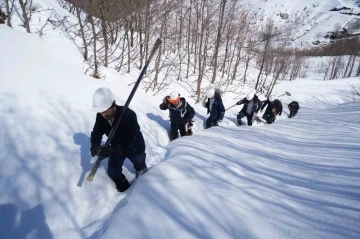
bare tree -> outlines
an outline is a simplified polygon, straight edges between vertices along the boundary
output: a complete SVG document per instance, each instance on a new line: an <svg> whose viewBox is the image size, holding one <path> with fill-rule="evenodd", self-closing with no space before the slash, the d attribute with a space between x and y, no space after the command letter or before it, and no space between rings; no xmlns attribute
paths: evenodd
<svg viewBox="0 0 360 239"><path fill-rule="evenodd" d="M131 67L131 44L129 30L130 32L130 25L129 27L130 23L128 19L126 22L126 28L125 33L127 45L127 73L130 73Z"/></svg>
<svg viewBox="0 0 360 239"><path fill-rule="evenodd" d="M144 48L143 29L144 26L142 25L144 24L143 21L142 16L140 12L140 10L137 15L138 20L137 21L138 25L137 27L139 32L138 33L139 41L140 55L140 59L139 69L142 69L144 58Z"/></svg>
<svg viewBox="0 0 360 239"><path fill-rule="evenodd" d="M268 90L266 94L266 95L268 98L271 94L275 85L280 78L281 75L285 73L286 73L288 65L289 65L289 55L285 52L283 47L281 47L276 50L277 55L276 56L274 64L274 69L272 74L273 76L273 78L271 82Z"/></svg>
<svg viewBox="0 0 360 239"><path fill-rule="evenodd" d="M151 26L150 25L152 17L152 11L150 1L147 1L145 16L145 31L144 33L145 37L144 42L145 40L145 61L147 61L148 56L149 52L149 48L150 34L150 30Z"/></svg>
<svg viewBox="0 0 360 239"><path fill-rule="evenodd" d="M254 52L253 52L255 45L255 41L254 41L251 39L249 39L248 44L246 50L245 57L244 62L245 60L245 66L243 80L244 85L246 82L247 73L249 68L250 61L253 60L254 56Z"/></svg>
<svg viewBox="0 0 360 239"><path fill-rule="evenodd" d="M186 78L190 77L189 76L191 54L191 50L190 44L191 36L192 30L191 32L192 16L192 10L193 0L190 0L190 5L188 11L188 19L187 36L187 63Z"/></svg>
<svg viewBox="0 0 360 239"><path fill-rule="evenodd" d="M159 49L158 54L155 65L155 71L154 82L153 86L154 84L154 90L158 82L158 78L160 70L160 65L163 45L164 44L160 45ZM163 33L165 26L165 22L163 22L163 25L161 27L161 33Z"/></svg>
<svg viewBox="0 0 360 239"><path fill-rule="evenodd" d="M356 73L357 78L359 75L360 77L360 58L357 58L358 66Z"/></svg>
<svg viewBox="0 0 360 239"><path fill-rule="evenodd" d="M104 4L104 0L101 0L99 5L100 13L101 19L100 17L102 33L103 34L105 54L104 57L104 66L107 67L108 67L108 52L109 48L108 39L107 28L107 24L105 20L105 12L106 10L104 9L105 5Z"/></svg>
<svg viewBox="0 0 360 239"><path fill-rule="evenodd" d="M99 78L98 66L97 57L97 43L96 45L97 40L97 36L95 26L94 20L92 15L88 15L89 22L90 22L93 35L93 47L94 65L94 70L93 74L92 74L94 78Z"/></svg>
<svg viewBox="0 0 360 239"><path fill-rule="evenodd" d="M233 1L230 7L230 11L225 19L224 27L226 30L225 38L226 40L225 50L225 54L222 65L219 70L222 71L222 78L224 77L225 73L226 71L228 75L228 81L229 79L229 72L232 65L232 61L229 61L229 57L234 55L235 54L231 54L234 50L233 48L234 40L236 33L235 19L236 3L237 2ZM226 66L227 63L227 68Z"/></svg>
<svg viewBox="0 0 360 239"><path fill-rule="evenodd" d="M215 82L218 64L218 55L220 44L223 27L223 22L225 10L225 8L227 0L221 0L220 6L221 4L221 10L219 14L219 21L218 25L217 34L214 52L213 74L211 83L213 83Z"/></svg>
<svg viewBox="0 0 360 239"><path fill-rule="evenodd" d="M30 20L30 16L29 18L26 11L26 7L29 2L30 2L31 5L32 1L33 0L27 1L19 0L20 5L22 10L22 14L24 19L24 27L25 27L27 32L30 33L30 26L29 22Z"/></svg>
<svg viewBox="0 0 360 239"><path fill-rule="evenodd" d="M295 55L290 58L294 59L292 61L292 67L290 69L289 77L289 81L293 80L297 77L298 77L302 69L304 64L305 58L303 55L297 54L295 51Z"/></svg>
<svg viewBox="0 0 360 239"><path fill-rule="evenodd" d="M236 36L235 41L234 39L233 55L230 61L233 62L235 57L235 63L233 68L233 72L231 74L230 80L230 84L233 84L238 73L238 71L242 58L242 54L244 46L246 42L246 40L249 34L247 31L249 30L250 24L248 17L249 16L247 12L242 12L239 19L238 18L238 22L235 22L234 25L238 27L232 30L238 34L234 35ZM230 73L230 69L229 69L228 73L229 75Z"/></svg>
<svg viewBox="0 0 360 239"><path fill-rule="evenodd" d="M197 54L201 54L197 50L201 47L198 47L199 36L203 34L201 26L204 12L202 6L204 1L200 0L193 0L195 1L194 6L195 9L196 23L193 29L193 32L195 33L192 34L194 38L192 42L192 45L194 61L193 74L195 74L196 70L197 62L198 58Z"/></svg>
<svg viewBox="0 0 360 239"><path fill-rule="evenodd" d="M76 13L78 20L80 28L80 32L83 43L84 53L84 60L86 61L88 58L88 53L87 44L85 36L84 28L83 24L81 20L81 12L79 7L75 7Z"/></svg>
<svg viewBox="0 0 360 239"><path fill-rule="evenodd" d="M332 62L332 68L331 72L330 79L331 80L339 78L342 69L344 64L343 60L343 56L335 56Z"/></svg>
<svg viewBox="0 0 360 239"><path fill-rule="evenodd" d="M197 80L197 87L196 91L197 99L196 101L199 102L200 98L201 90L201 86L204 70L204 62L206 58L205 53L206 55L206 46L207 48L206 40L207 40L206 36L205 36L208 25L209 18L207 18L205 11L207 6L206 1L201 1L200 9L201 22L200 27L201 27L200 31L198 53L198 71L199 69Z"/></svg>
<svg viewBox="0 0 360 239"><path fill-rule="evenodd" d="M271 45L271 40L275 37L277 28L276 30L275 24L273 20L268 20L261 34L262 34L262 42L264 42L264 49L262 53L262 60L260 66L259 72L256 83L255 88L256 89L258 88L260 77L262 73L266 57L269 49Z"/></svg>
<svg viewBox="0 0 360 239"><path fill-rule="evenodd" d="M235 45L234 54L236 54L236 58L235 63L232 74L231 81L231 85L234 82L238 72L238 68L240 64L241 60L242 46L243 48L244 40L244 36L241 31L238 31L237 37L235 41Z"/></svg>
<svg viewBox="0 0 360 239"><path fill-rule="evenodd" d="M328 79L328 75L331 68L331 65L332 59L328 59L326 63L323 64L319 67L321 67L320 72L323 73L324 73L324 81Z"/></svg>
<svg viewBox="0 0 360 239"><path fill-rule="evenodd" d="M351 85L353 95L355 95L360 96L360 85L359 84L355 85L356 84L350 84L350 87Z"/></svg>
<svg viewBox="0 0 360 239"><path fill-rule="evenodd" d="M11 17L12 11L14 4L14 0L11 1L11 9L10 7L9 0L5 0L6 7L7 19L8 17L7 21L7 25L10 27L12 27L11 22Z"/></svg>
<svg viewBox="0 0 360 239"><path fill-rule="evenodd" d="M355 63L356 59L356 55L350 55L348 58L348 60L342 77L344 78L347 77L351 77Z"/></svg>

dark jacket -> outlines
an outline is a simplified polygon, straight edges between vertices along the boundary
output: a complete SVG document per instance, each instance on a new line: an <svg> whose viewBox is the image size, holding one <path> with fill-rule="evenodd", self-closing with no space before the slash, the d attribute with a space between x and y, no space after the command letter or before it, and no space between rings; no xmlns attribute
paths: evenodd
<svg viewBox="0 0 360 239"><path fill-rule="evenodd" d="M294 101L292 101L288 106L289 109L297 110L296 111L300 109L298 102Z"/></svg>
<svg viewBox="0 0 360 239"><path fill-rule="evenodd" d="M167 97L165 97L163 103L159 106L161 110L165 110L169 109L170 115L170 120L173 125L179 126L191 121L194 116L195 116L195 112L193 108L186 102L185 98L181 97L180 99L182 103L182 105L178 108L177 108L168 102L167 101Z"/></svg>
<svg viewBox="0 0 360 239"><path fill-rule="evenodd" d="M282 111L282 103L278 100L277 99L272 102L271 102L268 100L265 101L262 106L261 109L262 111L268 104L268 106L264 114L274 116L277 114L281 115ZM275 107L275 113L272 111Z"/></svg>
<svg viewBox="0 0 360 239"><path fill-rule="evenodd" d="M251 115L253 115L253 114L258 112L259 111L262 104L262 102L258 99L259 98L255 95L253 99L253 101L254 101L252 110ZM249 104L249 100L246 99L246 97L235 104L239 105L244 104L243 108L242 109L239 113L246 113L248 104Z"/></svg>
<svg viewBox="0 0 360 239"><path fill-rule="evenodd" d="M128 108L125 113L119 125L111 142L111 145L121 149L124 153L125 156L130 157L136 156L144 152L145 152L145 144L143 136L140 130L140 127L138 123L136 113ZM91 133L91 146L95 145L97 146L101 144L102 137L104 134L109 135L112 127L106 119L102 117L100 113L97 113L96 120L93 130ZM122 106L116 106L116 113L113 125L114 125L118 118L119 118L123 108Z"/></svg>
<svg viewBox="0 0 360 239"><path fill-rule="evenodd" d="M210 117L212 121L213 122L218 120L222 120L224 117L225 112L225 108L222 101L221 97L216 91L215 94L215 98L210 111L210 100L208 97L206 104L205 102L205 106L207 109L207 114L211 113L210 114Z"/></svg>

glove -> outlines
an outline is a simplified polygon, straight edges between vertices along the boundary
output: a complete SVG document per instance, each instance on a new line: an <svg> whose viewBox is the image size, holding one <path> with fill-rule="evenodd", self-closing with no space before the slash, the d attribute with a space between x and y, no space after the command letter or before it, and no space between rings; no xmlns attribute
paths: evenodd
<svg viewBox="0 0 360 239"><path fill-rule="evenodd" d="M276 116L277 115L276 108L273 108L272 111L272 113Z"/></svg>
<svg viewBox="0 0 360 239"><path fill-rule="evenodd" d="M96 154L97 156L97 154L99 150L100 146L94 145L92 147L91 145L90 152L90 153L93 158Z"/></svg>
<svg viewBox="0 0 360 239"><path fill-rule="evenodd" d="M193 135L192 127L193 125L191 121L187 122L189 123L186 123L185 123L184 127L186 131L185 133L188 137L189 136ZM186 124L187 124L187 126L186 128Z"/></svg>
<svg viewBox="0 0 360 239"><path fill-rule="evenodd" d="M193 135L193 132L191 128L189 128L186 133L187 136L189 136Z"/></svg>
<svg viewBox="0 0 360 239"><path fill-rule="evenodd" d="M98 155L101 157L106 158L110 156L115 153L117 153L117 149L114 147L110 145L104 145L100 147L99 146L99 150Z"/></svg>
<svg viewBox="0 0 360 239"><path fill-rule="evenodd" d="M241 104L239 100L236 104L236 105L240 105Z"/></svg>
<svg viewBox="0 0 360 239"><path fill-rule="evenodd" d="M169 104L168 100L170 96L165 96L163 100L163 102L166 106L167 105Z"/></svg>
<svg viewBox="0 0 360 239"><path fill-rule="evenodd" d="M163 103L159 105L159 108L162 110L167 110L168 109L167 105L166 105Z"/></svg>

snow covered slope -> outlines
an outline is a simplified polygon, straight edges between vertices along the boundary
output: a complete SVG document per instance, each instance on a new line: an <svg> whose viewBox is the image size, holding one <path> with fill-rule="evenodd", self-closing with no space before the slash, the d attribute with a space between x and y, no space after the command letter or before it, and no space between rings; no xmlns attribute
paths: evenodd
<svg viewBox="0 0 360 239"><path fill-rule="evenodd" d="M89 152L89 136L96 116L91 110L92 93L100 86L110 87L117 94L119 103L124 102L132 88L127 85L136 79L138 72L127 75L118 75L115 71L107 70L107 80L96 80L83 75L81 56L69 41L49 43L33 35L22 33L0 25L0 51L4 60L0 65L0 152L0 238L225 238L358 238L360 234L358 223L360 219L360 116L360 106L358 101L351 103L346 97L351 95L348 83L360 82L358 78L326 82L312 82L323 87L317 87L316 94L324 100L313 99L314 91L310 91L311 79L290 82L277 86L276 92L290 91L293 98L283 100L287 103L293 99L298 100L302 107L295 119L286 119L284 114L274 125L250 127L236 127L233 122L240 107L235 107L227 113L221 127L203 130L201 126L206 116L205 109L191 101L197 112L194 136L181 138L170 143L167 137L168 112L159 110L163 95L153 97L139 90L130 106L137 114L147 146L147 164L152 167L124 194L117 193L106 174L106 159L102 164L93 183L84 180L91 168ZM134 177L134 170L127 160L123 171L131 181ZM225 98L225 106L234 105L234 100ZM333 92L333 97L327 99L328 91ZM180 92L186 97L186 92Z"/></svg>
<svg viewBox="0 0 360 239"><path fill-rule="evenodd" d="M215 128L202 132L191 138L182 138L169 145L165 160L151 169L148 174L144 175L130 191L127 197L127 204L122 207L112 221L111 225L102 238L116 238L120 236L126 238L356 238L360 236L359 222L360 172L359 162L360 148L360 104L343 104L336 109L323 110L319 113L305 110L300 112L298 118L279 121L274 125L263 127ZM355 116L350 118L345 115Z"/></svg>
<svg viewBox="0 0 360 239"><path fill-rule="evenodd" d="M338 31L344 27L352 34L356 34L360 33L359 23L360 21L360 4L359 0L303 0L299 1L269 0L242 0L237 2L242 5L242 8L248 8L256 12L256 16L259 21L257 25L258 26L269 18L273 19L277 24L281 32L280 41L289 45L309 47L307 46L313 46L313 42L327 43L329 41L324 37L331 31ZM69 31L73 31L72 35L76 35L77 31L69 26L77 24L77 18L62 7L61 4L65 4L65 1L49 0L33 0L32 8L37 10L32 14L31 27L31 32L39 35L42 28L43 37L49 39L56 41L58 36L69 36L65 29ZM14 28L25 32L25 28L21 26L23 23L21 16L16 11L21 11L18 5L15 12L12 16L12 24ZM350 29L353 22L357 22L355 29ZM64 26L60 24L61 21L66 22ZM46 23L49 18L52 23ZM79 40L78 44L81 45L80 38Z"/></svg>
<svg viewBox="0 0 360 239"><path fill-rule="evenodd" d="M282 34L281 38L289 44L308 46L311 46L314 41L324 42L326 34L330 31L337 31L343 27L348 27L347 24L352 21L360 19L360 3L356 0L309 0L295 1L273 0L245 0L252 9L257 12L259 19L264 21L268 18L272 18L278 25L281 29ZM358 28L354 33L360 32Z"/></svg>

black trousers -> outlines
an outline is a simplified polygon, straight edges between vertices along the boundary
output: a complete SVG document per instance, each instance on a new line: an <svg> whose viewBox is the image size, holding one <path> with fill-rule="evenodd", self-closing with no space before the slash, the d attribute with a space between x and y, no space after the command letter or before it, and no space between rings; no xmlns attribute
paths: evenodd
<svg viewBox="0 0 360 239"><path fill-rule="evenodd" d="M237 121L239 125L242 125L241 119L246 116L247 118L247 122L248 126L252 126L253 116L252 114L250 115L244 112L240 112L237 116Z"/></svg>
<svg viewBox="0 0 360 239"><path fill-rule="evenodd" d="M171 123L170 129L170 133L169 138L170 136L170 140L173 140L179 137L179 130L181 136L185 136L186 134L185 130L185 126L184 124L176 125L175 125Z"/></svg>
<svg viewBox="0 0 360 239"><path fill-rule="evenodd" d="M108 174L109 176L113 181L118 180L124 179L125 177L122 172L122 167L124 162L126 158L127 157L122 154L114 154L109 157L108 164ZM144 152L134 157L128 157L128 158L133 164L136 171L140 171L142 169L146 167L146 161L145 163L146 153Z"/></svg>
<svg viewBox="0 0 360 239"><path fill-rule="evenodd" d="M290 108L289 111L290 109L290 113L289 118L295 117L296 113L297 115L298 109L294 108Z"/></svg>
<svg viewBox="0 0 360 239"><path fill-rule="evenodd" d="M219 126L218 121L219 120L214 120L210 118L212 117L209 117L206 121L206 128L209 128L213 126Z"/></svg>

